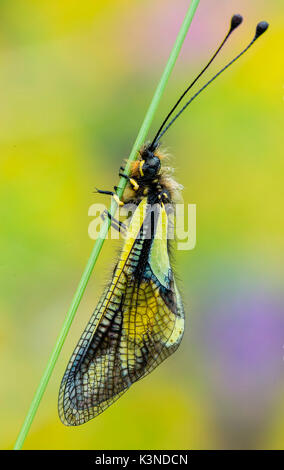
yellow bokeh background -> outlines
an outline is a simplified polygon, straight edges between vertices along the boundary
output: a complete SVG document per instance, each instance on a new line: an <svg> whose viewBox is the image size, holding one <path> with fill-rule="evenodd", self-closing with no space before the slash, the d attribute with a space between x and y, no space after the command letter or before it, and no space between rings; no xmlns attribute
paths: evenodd
<svg viewBox="0 0 284 470"><path fill-rule="evenodd" d="M28 449L161 449L284 448L284 378L283 225L283 85L283 1L212 0L200 4L153 123L149 137L153 136L164 116L188 83L201 69L225 34L232 13L242 13L245 19L207 74L202 83L243 48L253 36L256 22L266 19L271 27L248 53L199 97L170 130L163 141L172 158L176 179L184 186L183 201L197 205L197 243L194 250L176 253L176 267L186 308L186 333L178 351L149 376L133 386L122 398L96 419L78 428L64 428L57 415L58 388L69 357L98 299L109 273L117 248L109 239L105 244L24 446ZM117 170L130 151L188 6L188 0L54 1L11 0L0 2L0 215L1 225L0 298L1 328L0 332L1 408L0 448L12 448L94 243L88 236L88 210L92 203L109 201L93 193L94 186L109 190L118 181Z"/></svg>

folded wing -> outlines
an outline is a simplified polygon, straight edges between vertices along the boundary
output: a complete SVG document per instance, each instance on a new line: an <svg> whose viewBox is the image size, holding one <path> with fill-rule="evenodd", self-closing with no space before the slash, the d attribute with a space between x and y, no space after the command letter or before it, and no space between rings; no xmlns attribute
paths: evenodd
<svg viewBox="0 0 284 470"><path fill-rule="evenodd" d="M149 215L149 208L146 199L140 203L133 216L127 236L110 284L104 292L71 358L61 383L59 398L59 415L65 425L77 425L82 424L101 413L127 390L131 384L150 372L167 357L176 350L182 338L184 327L184 315L181 300L175 283L170 265L167 248L167 215L164 208L160 207L154 238L147 239L147 225L151 219Z"/></svg>

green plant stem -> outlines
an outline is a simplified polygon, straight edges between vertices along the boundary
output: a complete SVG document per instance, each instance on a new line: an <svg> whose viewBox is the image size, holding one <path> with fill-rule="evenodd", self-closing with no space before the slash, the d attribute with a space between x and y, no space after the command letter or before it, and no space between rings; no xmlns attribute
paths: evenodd
<svg viewBox="0 0 284 470"><path fill-rule="evenodd" d="M51 375L56 363L73 320L92 272L102 247L110 225L110 221L107 217L103 224L98 238L96 241L82 276L66 316L64 322L41 379L14 447L15 450L21 449L24 443ZM181 27L170 55L163 73L155 92L129 157L124 172L129 175L131 166L131 162L136 159L138 150L140 149L144 142L161 98L189 28L200 0L192 0ZM121 197L127 183L126 178L121 178L117 190L118 197ZM111 215L115 214L117 206L114 200L112 200L110 210Z"/></svg>

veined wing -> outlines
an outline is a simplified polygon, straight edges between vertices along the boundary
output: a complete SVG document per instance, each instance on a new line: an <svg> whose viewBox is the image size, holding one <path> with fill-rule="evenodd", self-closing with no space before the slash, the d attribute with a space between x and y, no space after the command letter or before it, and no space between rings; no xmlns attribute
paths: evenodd
<svg viewBox="0 0 284 470"><path fill-rule="evenodd" d="M114 270L113 278L101 298L71 358L61 383L59 395L59 415L65 425L77 425L82 424L98 415L123 394L131 384L146 375L172 353L176 350L182 338L184 327L184 316L182 304L171 270L167 248L167 215L164 207L159 206L159 212L155 232L152 237L147 238L151 217L150 208L145 198L139 205L133 216L119 260Z"/></svg>

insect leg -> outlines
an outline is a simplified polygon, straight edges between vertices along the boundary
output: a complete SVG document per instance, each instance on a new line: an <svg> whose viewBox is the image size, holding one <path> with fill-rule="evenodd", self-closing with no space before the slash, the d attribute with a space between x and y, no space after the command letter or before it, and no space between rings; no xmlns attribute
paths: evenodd
<svg viewBox="0 0 284 470"><path fill-rule="evenodd" d="M119 206L123 206L124 204L119 198L117 194L116 194L112 191L108 191L100 190L96 188L96 191L101 194L111 195L116 202Z"/></svg>
<svg viewBox="0 0 284 470"><path fill-rule="evenodd" d="M119 175L121 177L123 177L127 179L128 181L132 186L134 191L138 191L139 187L138 183L137 182L134 178L132 178L125 174L120 172Z"/></svg>
<svg viewBox="0 0 284 470"><path fill-rule="evenodd" d="M111 224L113 228L119 232L124 233L127 229L126 225L124 224L122 223L124 222L119 221L111 215L107 209L106 208L102 214L101 213L101 217L104 221L106 216L111 220Z"/></svg>
<svg viewBox="0 0 284 470"><path fill-rule="evenodd" d="M109 219L113 221L125 230L127 229L127 226L122 222L118 220L110 214L110 213L106 208L102 214L103 216L103 214L107 215Z"/></svg>

